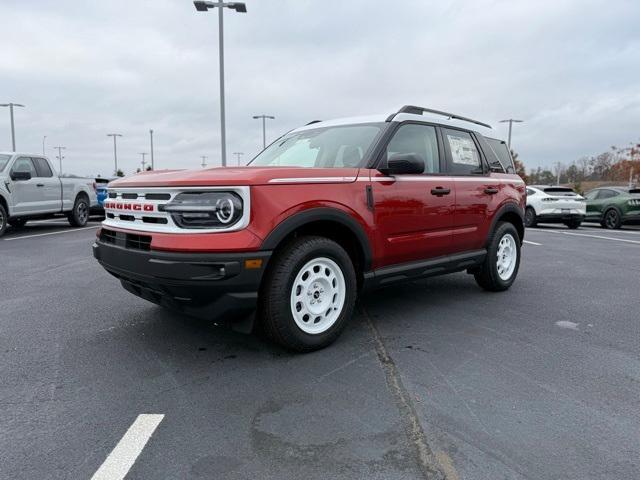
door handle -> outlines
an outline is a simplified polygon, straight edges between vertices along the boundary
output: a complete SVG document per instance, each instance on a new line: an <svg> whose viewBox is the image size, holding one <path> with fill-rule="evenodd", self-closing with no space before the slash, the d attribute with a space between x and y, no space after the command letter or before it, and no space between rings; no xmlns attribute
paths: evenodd
<svg viewBox="0 0 640 480"><path fill-rule="evenodd" d="M484 193L493 195L494 194L498 193L499 190L497 188L493 187L488 187L484 189Z"/></svg>
<svg viewBox="0 0 640 480"><path fill-rule="evenodd" d="M44 187L45 185L40 183L35 186L39 187Z"/></svg>
<svg viewBox="0 0 640 480"><path fill-rule="evenodd" d="M441 196L450 194L450 190L449 188L438 187L431 189L431 195Z"/></svg>

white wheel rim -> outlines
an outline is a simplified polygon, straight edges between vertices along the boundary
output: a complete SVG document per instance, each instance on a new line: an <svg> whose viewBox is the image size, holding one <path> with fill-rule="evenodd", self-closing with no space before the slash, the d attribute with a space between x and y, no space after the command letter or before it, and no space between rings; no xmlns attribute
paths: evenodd
<svg viewBox="0 0 640 480"><path fill-rule="evenodd" d="M518 256L515 240L511 234L505 234L500 240L497 252L497 271L500 278L505 281L510 279L515 269L517 261L517 254Z"/></svg>
<svg viewBox="0 0 640 480"><path fill-rule="evenodd" d="M333 326L343 310L346 296L346 286L343 273L338 264L329 258L320 257L307 262L299 271L293 283L290 295L291 312L298 327L304 332L310 334L321 334Z"/></svg>

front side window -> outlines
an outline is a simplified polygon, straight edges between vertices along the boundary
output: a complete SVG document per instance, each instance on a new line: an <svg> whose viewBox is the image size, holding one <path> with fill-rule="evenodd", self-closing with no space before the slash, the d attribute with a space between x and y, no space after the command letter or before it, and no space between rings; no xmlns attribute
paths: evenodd
<svg viewBox="0 0 640 480"><path fill-rule="evenodd" d="M33 158L35 165L38 177L52 177L53 173L48 163L45 159L41 158Z"/></svg>
<svg viewBox="0 0 640 480"><path fill-rule="evenodd" d="M37 174L33 163L30 157L21 157L16 160L12 169L13 172L30 172L32 177L35 177Z"/></svg>
<svg viewBox="0 0 640 480"><path fill-rule="evenodd" d="M584 195L587 200L594 200L597 196L599 192L598 190L593 190Z"/></svg>
<svg viewBox="0 0 640 480"><path fill-rule="evenodd" d="M294 167L343 168L357 168L362 166L366 154L383 128L384 124L361 124L319 128L289 133L279 139L254 158L250 164L252 166L279 167L277 166Z"/></svg>
<svg viewBox="0 0 640 480"><path fill-rule="evenodd" d="M450 152L450 167L451 173L456 174L466 175L483 173L480 155L473 139L469 133L457 130L443 129L444 138Z"/></svg>
<svg viewBox="0 0 640 480"><path fill-rule="evenodd" d="M424 161L425 166L423 174L440 173L439 152L435 127L426 125L412 124L406 124L400 126L389 143L386 151L387 159L396 154L412 154L416 155Z"/></svg>

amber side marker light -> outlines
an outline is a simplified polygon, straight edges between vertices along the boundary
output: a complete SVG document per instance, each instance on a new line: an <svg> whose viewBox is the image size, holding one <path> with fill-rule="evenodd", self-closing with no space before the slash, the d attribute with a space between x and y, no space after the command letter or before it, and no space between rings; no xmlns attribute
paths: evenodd
<svg viewBox="0 0 640 480"><path fill-rule="evenodd" d="M251 259L249 260L245 260L244 265L246 270L247 269L260 269L262 266L263 260L261 259Z"/></svg>

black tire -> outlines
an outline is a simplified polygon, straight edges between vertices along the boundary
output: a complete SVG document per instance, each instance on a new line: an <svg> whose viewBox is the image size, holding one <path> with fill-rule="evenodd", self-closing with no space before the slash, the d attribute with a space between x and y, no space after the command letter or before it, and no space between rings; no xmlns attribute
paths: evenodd
<svg viewBox="0 0 640 480"><path fill-rule="evenodd" d="M86 225L88 221L90 209L89 201L87 197L83 195L79 195L76 199L74 204L73 209L67 216L69 223L74 227L82 227Z"/></svg>
<svg viewBox="0 0 640 480"><path fill-rule="evenodd" d="M575 229L579 228L582 222L581 220L571 220L565 223L565 225L570 229Z"/></svg>
<svg viewBox="0 0 640 480"><path fill-rule="evenodd" d="M521 255L521 247L519 235L514 225L506 222L499 222L491 236L488 243L487 255L483 264L478 271L474 273L475 279L479 286L488 291L503 291L508 289L513 283L518 273ZM503 238L507 238L509 235L513 241L512 249L514 247L516 256L513 270L508 277L502 278L497 266L498 254L498 249Z"/></svg>
<svg viewBox="0 0 640 480"><path fill-rule="evenodd" d="M535 227L537 224L537 220L535 210L531 207L527 207L525 211L524 223L525 227L530 228Z"/></svg>
<svg viewBox="0 0 640 480"><path fill-rule="evenodd" d="M24 219L20 218L18 219L12 219L8 221L9 225L13 227L14 228L21 228L25 226L27 222L27 219Z"/></svg>
<svg viewBox="0 0 640 480"><path fill-rule="evenodd" d="M304 236L294 240L287 245L271 259L261 290L259 306L261 329L271 340L292 351L307 352L323 348L335 341L344 329L354 310L357 294L357 284L354 266L347 252L337 243L327 238L316 236ZM318 333L307 333L297 324L293 314L294 283L301 273L304 279L303 267L317 259L328 259L338 266L344 280L344 303L336 318L325 331ZM336 297L328 294L317 303L327 302L323 308L329 307L327 315L329 315ZM306 290L307 295L311 295L312 283ZM305 303L314 297L300 297ZM306 320L315 323L320 316ZM304 295L305 291L301 291L296 288L298 295ZM314 327L310 322L306 327ZM301 302L298 302L295 307L297 309Z"/></svg>
<svg viewBox="0 0 640 480"><path fill-rule="evenodd" d="M605 211L601 224L602 228L613 229L619 229L622 223L621 218L620 212L615 208L610 208Z"/></svg>
<svg viewBox="0 0 640 480"><path fill-rule="evenodd" d="M8 217L7 212L4 206L0 202L0 237L3 236L7 228Z"/></svg>

